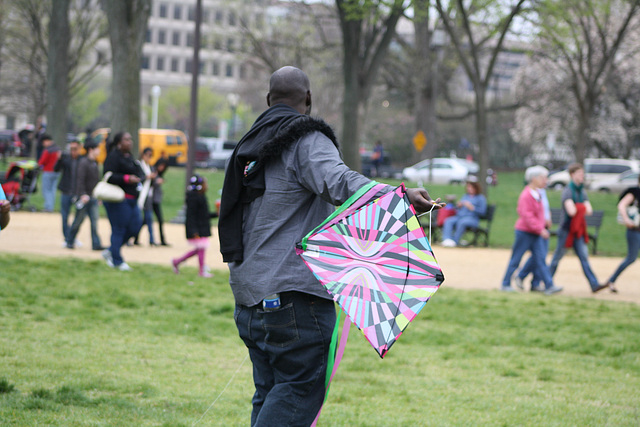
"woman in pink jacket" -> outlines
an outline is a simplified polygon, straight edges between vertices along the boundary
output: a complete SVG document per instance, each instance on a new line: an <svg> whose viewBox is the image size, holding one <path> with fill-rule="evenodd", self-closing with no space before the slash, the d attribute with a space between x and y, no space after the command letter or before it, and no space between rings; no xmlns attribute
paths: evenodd
<svg viewBox="0 0 640 427"><path fill-rule="evenodd" d="M515 239L512 250L512 254L500 290L510 292L515 291L511 286L512 275L519 266L521 260L526 251L531 251L535 268L545 285L545 294L549 295L559 292L563 289L554 285L553 280L545 260L546 254L543 239L549 239L549 232L546 228L546 224L541 196L539 189L546 188L548 170L541 166L536 166L526 169L525 178L528 183L519 196L517 210L519 217L515 225Z"/></svg>

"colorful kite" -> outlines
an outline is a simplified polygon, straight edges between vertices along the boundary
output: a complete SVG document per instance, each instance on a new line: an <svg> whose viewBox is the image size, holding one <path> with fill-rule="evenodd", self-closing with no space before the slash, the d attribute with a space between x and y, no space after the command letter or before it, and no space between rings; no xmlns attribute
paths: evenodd
<svg viewBox="0 0 640 427"><path fill-rule="evenodd" d="M298 246L298 251L307 265L337 303L364 335L381 357L385 356L389 349L437 290L444 279L441 269L436 261L429 242L406 195L404 185L374 200L371 199L386 186L373 183L359 191L322 224L306 236Z"/></svg>

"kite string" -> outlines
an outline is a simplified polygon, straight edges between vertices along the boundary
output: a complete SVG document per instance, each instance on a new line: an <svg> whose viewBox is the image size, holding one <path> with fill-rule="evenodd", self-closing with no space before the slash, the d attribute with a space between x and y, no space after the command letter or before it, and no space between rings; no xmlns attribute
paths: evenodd
<svg viewBox="0 0 640 427"><path fill-rule="evenodd" d="M431 244L432 240L431 232L432 228L432 216L431 214L437 204L433 203L430 210L422 213L416 216L420 217L426 214L429 214L429 244Z"/></svg>
<svg viewBox="0 0 640 427"><path fill-rule="evenodd" d="M240 370L246 361L248 357L248 351L247 353L242 361L236 370L227 383L224 388L214 400L204 413L203 413L201 417L192 424L192 427L199 423L205 416L208 412L215 404L225 392L226 390L232 382L236 375Z"/></svg>

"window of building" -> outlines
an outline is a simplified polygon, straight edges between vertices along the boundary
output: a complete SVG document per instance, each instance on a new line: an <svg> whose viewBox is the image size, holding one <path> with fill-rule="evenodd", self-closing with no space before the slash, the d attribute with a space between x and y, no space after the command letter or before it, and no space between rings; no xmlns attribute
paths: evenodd
<svg viewBox="0 0 640 427"><path fill-rule="evenodd" d="M220 72L220 65L218 61L213 61L212 64L212 75L217 76L219 76Z"/></svg>
<svg viewBox="0 0 640 427"><path fill-rule="evenodd" d="M144 56L142 57L142 61L141 68L144 69L149 69L149 58L148 56Z"/></svg>
<svg viewBox="0 0 640 427"><path fill-rule="evenodd" d="M231 26L235 26L236 24L236 16L234 11L230 11L228 15L228 25Z"/></svg>
<svg viewBox="0 0 640 427"><path fill-rule="evenodd" d="M234 52L234 39L230 37L230 38L227 39L227 51L230 52Z"/></svg>
<svg viewBox="0 0 640 427"><path fill-rule="evenodd" d="M226 67L226 74L225 72L226 77L233 77L233 65L231 64L227 64Z"/></svg>
<svg viewBox="0 0 640 427"><path fill-rule="evenodd" d="M168 15L168 8L167 4L163 3L162 2L159 6L159 17L162 18L166 18Z"/></svg>
<svg viewBox="0 0 640 427"><path fill-rule="evenodd" d="M162 44L162 45L166 44L166 31L164 30L159 30L158 33L158 44Z"/></svg>
<svg viewBox="0 0 640 427"><path fill-rule="evenodd" d="M190 33L187 33L187 37L186 44L188 47L193 47L194 45L194 35L192 32L188 32Z"/></svg>
<svg viewBox="0 0 640 427"><path fill-rule="evenodd" d="M156 60L156 70L159 71L164 71L165 67L165 62L164 57L158 57Z"/></svg>
<svg viewBox="0 0 640 427"><path fill-rule="evenodd" d="M224 16L222 11L218 10L215 13L215 23L218 24L222 24Z"/></svg>
<svg viewBox="0 0 640 427"><path fill-rule="evenodd" d="M193 6L189 6L188 8L187 19L190 21L195 21L195 9Z"/></svg>
<svg viewBox="0 0 640 427"><path fill-rule="evenodd" d="M176 58L172 58L171 63L171 71L174 72L179 72L179 60Z"/></svg>
<svg viewBox="0 0 640 427"><path fill-rule="evenodd" d="M204 72L205 68L205 63L202 61L200 61L199 64L199 73L201 76Z"/></svg>
<svg viewBox="0 0 640 427"><path fill-rule="evenodd" d="M174 19L179 20L183 19L182 18L182 7L179 5L174 5Z"/></svg>
<svg viewBox="0 0 640 427"><path fill-rule="evenodd" d="M215 37L213 41L213 45L215 50L222 50L222 41L220 37Z"/></svg>
<svg viewBox="0 0 640 427"><path fill-rule="evenodd" d="M172 40L172 44L175 46L180 46L181 44L181 35L179 31L174 31L173 34Z"/></svg>
<svg viewBox="0 0 640 427"><path fill-rule="evenodd" d="M192 73L193 63L194 62L190 59L187 59L185 63L185 73Z"/></svg>
<svg viewBox="0 0 640 427"><path fill-rule="evenodd" d="M246 66L244 65L240 65L239 70L239 78L243 80L245 80L247 76Z"/></svg>
<svg viewBox="0 0 640 427"><path fill-rule="evenodd" d="M145 37L145 41L146 43L150 43L151 42L152 34L150 29L147 29L146 32Z"/></svg>

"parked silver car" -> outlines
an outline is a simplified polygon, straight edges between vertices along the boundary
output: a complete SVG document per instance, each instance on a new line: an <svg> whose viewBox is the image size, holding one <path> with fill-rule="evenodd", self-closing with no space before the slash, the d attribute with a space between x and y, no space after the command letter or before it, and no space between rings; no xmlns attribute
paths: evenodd
<svg viewBox="0 0 640 427"><path fill-rule="evenodd" d="M448 184L463 183L466 179L470 172L469 168L457 158L434 158L431 170L432 178L430 181L430 170L431 160L427 159L420 162L403 170L403 177L408 180L416 182L420 184L425 183ZM470 166L478 170L477 164L471 162Z"/></svg>
<svg viewBox="0 0 640 427"><path fill-rule="evenodd" d="M631 171L627 171L613 178L608 178L595 181L590 185L590 189L594 191L620 193L630 187L633 187L638 185L639 172Z"/></svg>

